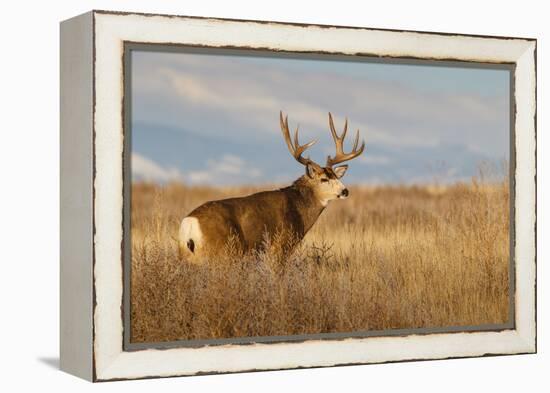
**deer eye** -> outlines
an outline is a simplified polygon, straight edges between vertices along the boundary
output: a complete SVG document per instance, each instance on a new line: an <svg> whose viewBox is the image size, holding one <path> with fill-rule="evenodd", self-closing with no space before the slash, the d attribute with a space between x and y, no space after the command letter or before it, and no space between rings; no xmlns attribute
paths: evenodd
<svg viewBox="0 0 550 393"><path fill-rule="evenodd" d="M330 181L326 178L323 178L322 177L321 182L327 182Z"/></svg>

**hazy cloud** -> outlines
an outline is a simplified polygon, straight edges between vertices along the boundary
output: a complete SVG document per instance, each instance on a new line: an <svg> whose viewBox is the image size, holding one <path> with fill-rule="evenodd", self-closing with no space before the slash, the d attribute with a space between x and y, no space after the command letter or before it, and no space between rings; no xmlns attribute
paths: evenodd
<svg viewBox="0 0 550 393"><path fill-rule="evenodd" d="M246 183L257 178L262 174L261 170L246 163L242 158L229 154L225 154L218 160L207 160L205 169L190 171L185 178L191 183L196 184L220 184L235 183L235 181L242 183Z"/></svg>
<svg viewBox="0 0 550 393"><path fill-rule="evenodd" d="M372 154L364 154L357 159L360 163L368 165L386 165L390 164L391 161L389 157L380 155Z"/></svg>
<svg viewBox="0 0 550 393"><path fill-rule="evenodd" d="M183 178L179 170L173 167L169 168L165 168L154 161L141 155L133 152L131 156L132 162L132 177L137 180L156 182L164 182L182 180Z"/></svg>

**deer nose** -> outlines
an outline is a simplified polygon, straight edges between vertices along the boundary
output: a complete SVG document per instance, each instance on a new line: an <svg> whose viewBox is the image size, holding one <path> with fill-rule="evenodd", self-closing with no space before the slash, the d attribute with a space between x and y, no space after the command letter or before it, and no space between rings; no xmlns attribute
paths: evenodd
<svg viewBox="0 0 550 393"><path fill-rule="evenodd" d="M347 197L349 194L349 192L347 188L345 188L341 193L341 195Z"/></svg>

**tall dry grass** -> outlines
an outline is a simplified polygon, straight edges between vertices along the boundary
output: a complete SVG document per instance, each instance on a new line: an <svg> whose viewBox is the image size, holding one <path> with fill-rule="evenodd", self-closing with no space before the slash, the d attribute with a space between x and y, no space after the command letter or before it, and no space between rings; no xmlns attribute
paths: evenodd
<svg viewBox="0 0 550 393"><path fill-rule="evenodd" d="M273 252L274 244L264 252L251 256L234 256L229 252L226 258L197 266L178 259L176 237L180 220L192 209L208 200L245 195L259 190L251 187L225 188L187 187L177 183L162 187L149 184L134 184L132 192L131 342L141 342L343 332L400 328L437 327L506 323L508 319L509 263L509 200L508 183L504 181L489 184L475 180L468 184L445 186L350 187L351 198L331 203L295 252L282 258Z"/></svg>

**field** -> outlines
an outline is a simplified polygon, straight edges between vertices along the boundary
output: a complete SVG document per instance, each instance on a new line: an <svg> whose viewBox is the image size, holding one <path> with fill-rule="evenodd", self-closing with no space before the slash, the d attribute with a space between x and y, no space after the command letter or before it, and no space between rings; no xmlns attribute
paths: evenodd
<svg viewBox="0 0 550 393"><path fill-rule="evenodd" d="M507 181L488 182L474 179L470 182L444 186L387 186L381 187L351 186L348 200L331 202L295 253L282 257L270 247L265 252L244 257L230 256L198 266L178 259L176 236L180 221L190 210L208 200L245 195L261 189L252 187L226 188L188 187L178 183L162 186L134 183L132 191L131 342L142 342L258 336L289 335L403 328L498 324L508 322L509 260L509 194Z"/></svg>

